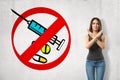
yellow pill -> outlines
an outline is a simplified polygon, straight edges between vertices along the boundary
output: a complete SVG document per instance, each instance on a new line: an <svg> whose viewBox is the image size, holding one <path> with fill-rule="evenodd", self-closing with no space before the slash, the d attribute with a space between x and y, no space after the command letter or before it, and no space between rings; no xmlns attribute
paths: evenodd
<svg viewBox="0 0 120 80"><path fill-rule="evenodd" d="M39 59L40 62L45 63L47 62L47 59L41 56Z"/></svg>
<svg viewBox="0 0 120 80"><path fill-rule="evenodd" d="M43 46L41 50L41 52L45 54L49 54L51 50L51 47L47 44Z"/></svg>

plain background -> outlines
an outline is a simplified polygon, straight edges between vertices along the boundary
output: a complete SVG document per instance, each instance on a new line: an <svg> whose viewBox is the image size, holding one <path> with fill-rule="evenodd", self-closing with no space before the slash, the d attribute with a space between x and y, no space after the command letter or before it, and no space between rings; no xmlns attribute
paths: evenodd
<svg viewBox="0 0 120 80"><path fill-rule="evenodd" d="M104 80L120 80L120 62L119 58L120 54L120 29L120 0L0 0L0 80L87 80L85 68L85 64L86 58L88 51L85 47L84 42L84 38L87 33L87 30L89 26L90 20L94 17L99 17L102 21L103 29L105 34L107 38L107 42L106 47L103 51L105 57L106 65L106 71ZM52 9L56 11L63 16L66 21L68 24L70 30L71 36L71 47L68 55L64 61L59 65L51 69L47 70L35 70L28 67L21 63L15 55L15 54L12 48L11 41L11 33L14 22L15 21L17 17L11 12L11 8L16 10L20 13L22 13L27 10L35 7L46 7Z"/></svg>

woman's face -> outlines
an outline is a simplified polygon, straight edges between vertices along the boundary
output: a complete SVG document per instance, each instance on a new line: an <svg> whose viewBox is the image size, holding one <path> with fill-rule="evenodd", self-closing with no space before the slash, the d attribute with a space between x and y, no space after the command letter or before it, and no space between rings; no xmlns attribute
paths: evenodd
<svg viewBox="0 0 120 80"><path fill-rule="evenodd" d="M98 31L100 27L99 28L99 24L98 20L94 19L92 23L92 30L94 31Z"/></svg>

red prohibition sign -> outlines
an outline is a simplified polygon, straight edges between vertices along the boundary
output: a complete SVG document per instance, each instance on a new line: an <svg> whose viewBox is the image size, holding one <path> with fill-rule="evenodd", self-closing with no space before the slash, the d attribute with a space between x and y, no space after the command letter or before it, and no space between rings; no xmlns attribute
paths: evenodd
<svg viewBox="0 0 120 80"><path fill-rule="evenodd" d="M25 18L31 15L39 13L43 13L52 15L56 17L58 19L50 26L49 27L42 35L43 36L41 36L30 46L21 54L23 55L19 55L19 54L16 49L14 43L14 35L16 30L18 26L22 20L20 17L18 17L13 26L12 31L11 38L12 42L12 46L15 53L18 58L22 63L31 68L39 70L45 70L50 69L58 65L64 60L68 53L70 48L71 40L70 32L67 24L63 17L55 11L51 9L43 7L35 7L37 8L33 8L27 11L22 14L21 15ZM65 26L68 32L68 42L67 46L65 50L61 56L55 60L49 63L43 64L35 64L28 61L45 45L62 27L63 29L63 26Z"/></svg>

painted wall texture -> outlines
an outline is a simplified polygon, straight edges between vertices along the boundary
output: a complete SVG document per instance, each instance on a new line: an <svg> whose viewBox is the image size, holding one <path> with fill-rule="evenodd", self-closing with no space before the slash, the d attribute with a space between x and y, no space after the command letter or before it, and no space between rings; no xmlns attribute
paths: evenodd
<svg viewBox="0 0 120 80"><path fill-rule="evenodd" d="M94 17L98 17L102 20L103 30L107 38L107 42L106 47L103 51L106 63L106 70L104 80L120 80L120 57L120 28L120 0L0 0L0 6L1 4L0 11L0 80L87 80L85 68L85 64L86 58L88 51L85 47L84 40L85 35L87 34L87 30L89 26L90 20ZM59 65L51 69L47 70L35 70L28 67L23 64L16 56L13 50L11 42L11 33L13 25L15 21L18 17L13 13L12 14L11 9L13 9L20 13L22 13L29 9L33 8L35 7L46 7L54 10L58 12L66 21L69 27L71 35L71 45L70 50L67 56L63 62ZM18 42L19 42L23 39L19 38L22 36L18 37ZM21 48L21 46L18 45L18 48ZM22 47L25 47L23 44Z"/></svg>

